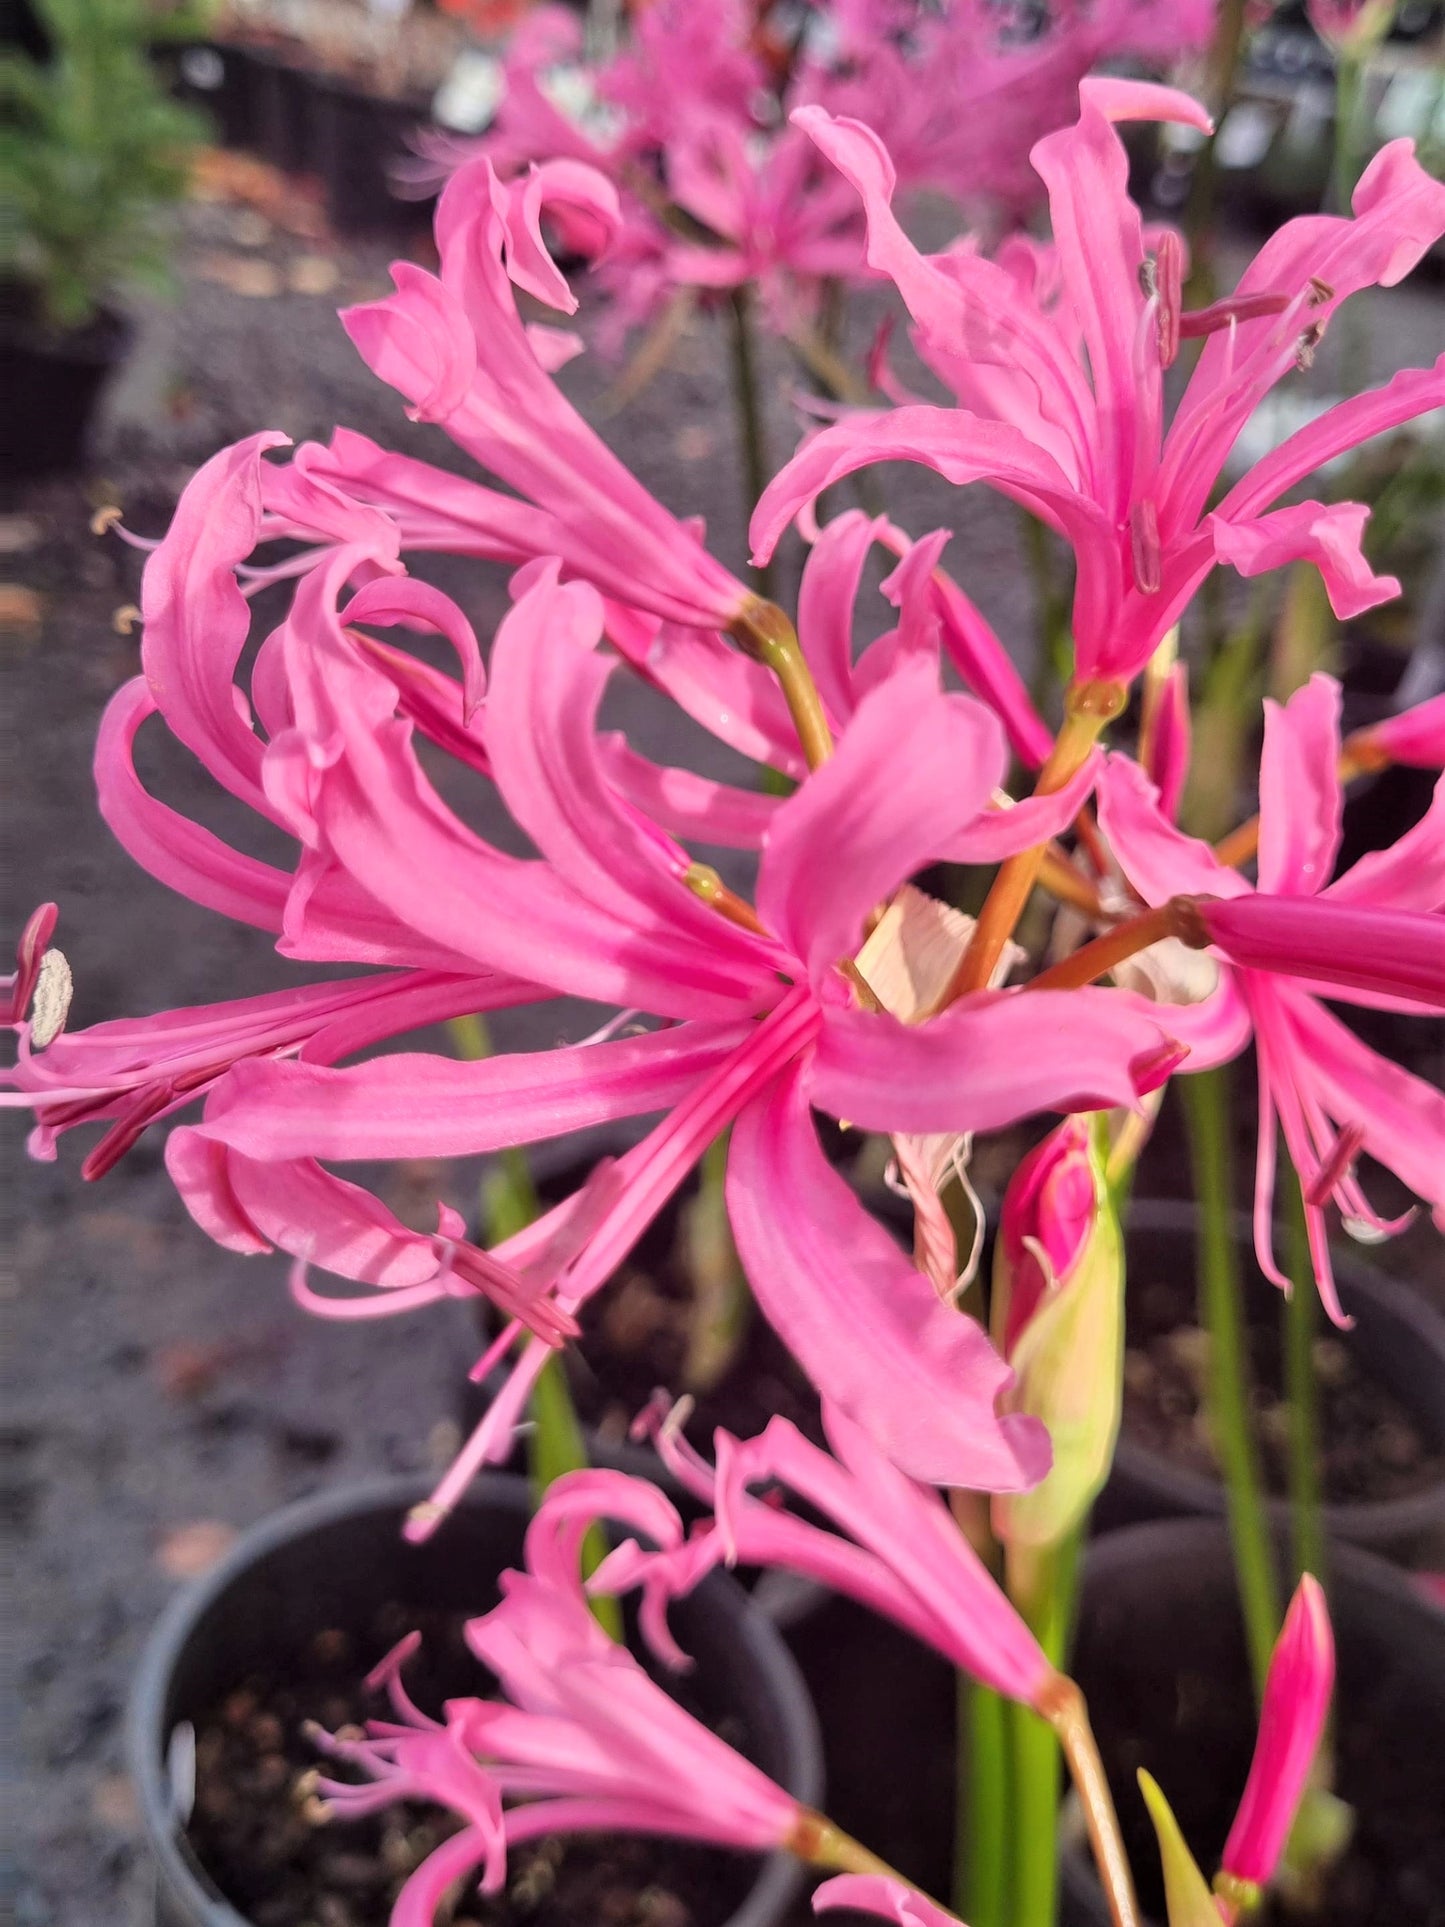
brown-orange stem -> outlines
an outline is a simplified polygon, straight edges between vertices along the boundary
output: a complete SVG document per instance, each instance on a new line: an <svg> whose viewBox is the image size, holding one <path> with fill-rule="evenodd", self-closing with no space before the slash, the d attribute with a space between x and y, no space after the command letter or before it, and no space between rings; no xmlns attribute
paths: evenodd
<svg viewBox="0 0 1445 1927"><path fill-rule="evenodd" d="M1097 1868L1114 1927L1140 1927L1140 1918L1128 1860L1113 1802L1082 1692L1072 1679L1056 1674L1036 1703L1036 1708L1055 1730L1081 1805Z"/></svg>
<svg viewBox="0 0 1445 1927"><path fill-rule="evenodd" d="M942 1008L958 997L989 985L999 960L1016 927L1045 863L1046 842L1006 860L997 872L979 916L972 939L937 1007ZM1125 686L1111 681L1072 685L1068 694L1066 715L1050 755L1037 780L1034 794L1048 794L1063 788L1082 767L1107 723L1120 713L1128 696Z"/></svg>
<svg viewBox="0 0 1445 1927"><path fill-rule="evenodd" d="M1373 737L1371 730L1361 730L1344 739L1339 758L1338 773L1341 783L1347 783L1364 774L1375 773L1389 767L1393 759ZM1260 831L1260 819L1257 814L1238 826L1214 845L1214 855L1219 862L1228 867L1237 867L1252 859L1257 854Z"/></svg>
<svg viewBox="0 0 1445 1927"><path fill-rule="evenodd" d="M1091 984L1129 957L1163 939L1174 937L1195 948L1206 948L1211 940L1192 899L1178 896L1159 907L1147 910L1126 920L1030 980L1027 990L1071 989Z"/></svg>

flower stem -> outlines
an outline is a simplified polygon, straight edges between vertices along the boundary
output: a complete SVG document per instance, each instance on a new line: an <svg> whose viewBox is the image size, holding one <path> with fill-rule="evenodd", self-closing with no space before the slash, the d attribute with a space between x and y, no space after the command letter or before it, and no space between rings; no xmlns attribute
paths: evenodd
<svg viewBox="0 0 1445 1927"><path fill-rule="evenodd" d="M732 290L729 298L734 390L743 459L745 532L770 476L758 378L756 342L752 319L750 290L744 285ZM771 563L754 567L754 578L760 594L771 599L773 592Z"/></svg>
<svg viewBox="0 0 1445 1927"><path fill-rule="evenodd" d="M1290 1220L1288 1228L1288 1267L1294 1289L1280 1308L1283 1323L1284 1385L1289 1428L1289 1485L1293 1557L1296 1578L1307 1572L1324 1581L1325 1549L1319 1457L1319 1421L1313 1350L1318 1298L1308 1243L1303 1197L1297 1176L1291 1171L1288 1177Z"/></svg>
<svg viewBox="0 0 1445 1927"><path fill-rule="evenodd" d="M791 1834L782 1844L799 1858L816 1867L842 1872L876 1875L900 1882L905 1887L916 1890L915 1885L878 1856L842 1830L824 1815L810 1808L800 1808Z"/></svg>
<svg viewBox="0 0 1445 1927"><path fill-rule="evenodd" d="M1058 1837L1061 1743L1055 1727L1026 1705L1007 1707L1013 1799L1009 1820L1013 1870L1010 1885L1012 1927L1054 1927L1058 1895ZM1055 1545L1042 1548L1009 1547L1007 1557L1008 1593L1053 1666L1063 1667L1071 1623L1080 1534L1075 1528Z"/></svg>
<svg viewBox="0 0 1445 1927"><path fill-rule="evenodd" d="M1114 1927L1141 1927L1132 1877L1109 1786L1080 1689L1072 1680L1060 1674L1053 1680L1046 1704L1039 1707L1057 1735L1083 1812L1095 1860Z"/></svg>
<svg viewBox="0 0 1445 1927"><path fill-rule="evenodd" d="M1078 988L1092 983L1129 957L1163 939L1173 937L1195 948L1205 948L1210 941L1191 899L1180 897L1130 918L1030 980L1027 990Z"/></svg>
<svg viewBox="0 0 1445 1927"><path fill-rule="evenodd" d="M770 670L778 680L796 728L808 769L816 769L832 755L833 741L820 696L795 631L786 614L773 603L756 597L750 599L730 626L729 632L746 652Z"/></svg>
<svg viewBox="0 0 1445 1927"><path fill-rule="evenodd" d="M958 1736L954 1870L954 1909L973 1927L1010 1927L1007 1844L1010 1828L1008 1704L1000 1695L960 1672L956 1676Z"/></svg>
<svg viewBox="0 0 1445 1927"><path fill-rule="evenodd" d="M987 987L1043 869L1048 843L1043 843L1006 860L1000 867L985 899L970 943L937 1006L941 1009L959 996ZM1067 696L1065 718L1051 753L1035 784L1035 795L1050 794L1064 787L1082 767L1107 723L1121 712L1128 693L1123 685L1113 682L1074 683Z"/></svg>
<svg viewBox="0 0 1445 1927"><path fill-rule="evenodd" d="M1209 1427L1222 1468L1247 1647L1257 1695L1262 1691L1280 1618L1258 1458L1249 1420L1248 1369L1244 1343L1242 1293L1232 1221L1234 1201L1230 1151L1230 1087L1227 1066L1186 1076L1178 1081L1185 1108L1199 1222L1200 1320L1209 1337L1206 1401Z"/></svg>

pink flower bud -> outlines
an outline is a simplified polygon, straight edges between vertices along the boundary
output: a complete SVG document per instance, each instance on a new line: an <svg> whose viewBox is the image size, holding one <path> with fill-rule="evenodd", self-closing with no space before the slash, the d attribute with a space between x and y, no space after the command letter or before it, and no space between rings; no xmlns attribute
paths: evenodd
<svg viewBox="0 0 1445 1927"><path fill-rule="evenodd" d="M1308 0L1307 11L1310 22L1316 32L1335 53L1359 57L1386 36L1394 15L1396 0Z"/></svg>
<svg viewBox="0 0 1445 1927"><path fill-rule="evenodd" d="M995 1277L996 1302L1003 1300L1002 1324L995 1313L995 1330L1008 1357L1051 1285L1069 1279L1084 1249L1097 1209L1096 1183L1090 1155L1090 1122L1085 1116L1072 1116L1047 1136L1018 1166L1003 1199Z"/></svg>
<svg viewBox="0 0 1445 1927"><path fill-rule="evenodd" d="M1246 1786L1222 1856L1222 1872L1236 1880L1263 1887L1274 1873L1304 1791L1329 1706L1335 1671L1333 1636L1324 1594L1316 1579L1305 1574L1293 1598L1272 1657L1266 1682L1257 1742Z"/></svg>
<svg viewBox="0 0 1445 1927"><path fill-rule="evenodd" d="M1123 1266L1120 1237L1090 1117L1073 1116L1055 1130L1020 1166L1006 1194L995 1264L994 1334L1017 1376L1012 1405L1044 1423L1053 1445L1053 1468L1032 1490L999 1497L993 1508L994 1531L1012 1546L1047 1546L1076 1524L1108 1474L1121 1405Z"/></svg>

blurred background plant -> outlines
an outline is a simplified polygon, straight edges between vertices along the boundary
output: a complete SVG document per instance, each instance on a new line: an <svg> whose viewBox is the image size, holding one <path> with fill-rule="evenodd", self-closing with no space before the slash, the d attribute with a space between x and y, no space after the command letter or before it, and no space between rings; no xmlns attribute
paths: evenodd
<svg viewBox="0 0 1445 1927"><path fill-rule="evenodd" d="M207 132L201 116L170 98L151 58L151 47L165 39L195 38L207 26L204 7L159 14L140 0L36 0L39 32L48 44L48 57L12 51L0 63L0 96L6 108L0 155L0 196L5 211L0 239L0 276L30 322L54 334L77 330L94 321L116 297L135 286L167 286L173 230L168 211L185 193L192 154Z"/></svg>

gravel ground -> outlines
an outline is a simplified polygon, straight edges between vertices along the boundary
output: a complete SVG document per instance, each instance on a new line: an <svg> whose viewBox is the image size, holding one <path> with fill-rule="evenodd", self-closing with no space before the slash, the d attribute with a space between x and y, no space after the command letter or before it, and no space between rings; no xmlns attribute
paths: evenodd
<svg viewBox="0 0 1445 1927"><path fill-rule="evenodd" d="M71 1145L54 1166L26 1162L14 1120L6 1119L16 1288L7 1295L9 1614L19 1704L14 1905L21 1927L101 1927L144 1918L146 1884L119 1741L122 1703L140 1644L168 1592L239 1528L324 1482L433 1462L448 1450L461 1337L443 1318L326 1328L291 1310L278 1265L220 1252L190 1223L166 1181L154 1135L98 1186L83 1189ZM134 529L159 532L188 473L223 441L268 425L301 439L344 422L383 441L457 462L438 432L406 423L398 398L370 378L332 317L335 305L383 290L386 251L296 239L250 210L205 204L187 210L180 300L143 315L135 357L110 399L90 478L33 489L3 526L14 578L4 655L11 740L7 928L46 896L62 904L61 942L76 969L75 1023L272 988L287 979L262 934L230 925L174 897L131 865L98 821L89 778L90 748L104 701L138 666L137 640L112 628L112 612L137 596L138 556L85 533L92 508L119 500ZM677 512L705 515L719 556L741 567L744 537L722 339L701 323L682 340L669 368L603 430L646 482ZM982 490L954 493L913 469L889 482L892 513L916 532L946 521L957 531L951 553L971 592L1025 660L1031 598L1011 510ZM1439 344L1439 292L1396 294L1375 308L1367 339L1377 376ZM144 773L173 802L260 855L260 827L216 795L185 758L148 743ZM631 689L617 709L642 748L725 774L729 755ZM423 1223L440 1193L466 1207L476 1178L471 1170L406 1166L385 1177L391 1201ZM460 596L484 636L505 605L502 573L436 563L433 575ZM498 1024L504 1044L536 1044L579 1033L587 1015L561 1006ZM769 357L769 435L779 458L797 433L785 369ZM563 378L578 397L595 405L610 375L584 362Z"/></svg>

